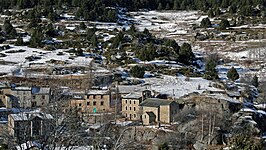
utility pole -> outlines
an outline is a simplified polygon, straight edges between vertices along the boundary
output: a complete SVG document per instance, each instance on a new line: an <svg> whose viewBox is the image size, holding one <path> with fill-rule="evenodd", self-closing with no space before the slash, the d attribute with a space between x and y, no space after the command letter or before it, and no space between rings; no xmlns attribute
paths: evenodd
<svg viewBox="0 0 266 150"><path fill-rule="evenodd" d="M116 94L115 107L115 123L116 125L117 115L117 108L118 94L118 80L116 83Z"/></svg>

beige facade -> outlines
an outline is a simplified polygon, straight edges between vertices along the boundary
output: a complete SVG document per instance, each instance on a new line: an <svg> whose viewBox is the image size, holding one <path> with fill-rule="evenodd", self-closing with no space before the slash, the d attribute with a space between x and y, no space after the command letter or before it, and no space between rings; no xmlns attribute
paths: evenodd
<svg viewBox="0 0 266 150"><path fill-rule="evenodd" d="M139 108L139 104L145 99L149 97L151 97L151 92L149 90L145 90L145 91L138 92L134 92L126 95L122 97L122 113L125 117L126 118L130 120L140 120L141 118L141 113Z"/></svg>
<svg viewBox="0 0 266 150"><path fill-rule="evenodd" d="M155 123L156 117L154 113L152 112L146 112L142 114L142 117L143 125L149 125Z"/></svg>
<svg viewBox="0 0 266 150"><path fill-rule="evenodd" d="M11 93L11 89L9 88L1 88L0 91L0 107L12 108L12 103L10 103L10 100L7 95L10 95Z"/></svg>
<svg viewBox="0 0 266 150"><path fill-rule="evenodd" d="M72 107L76 107L80 112L85 113L89 113L108 112L112 112L114 111L114 107L112 103L111 102L111 94L109 90L92 90L87 93L87 94L80 97L75 98L70 101L70 106Z"/></svg>
<svg viewBox="0 0 266 150"><path fill-rule="evenodd" d="M176 115L179 108L178 109L178 105L175 101L160 99L152 98L154 99L147 99L140 104L140 109L142 114L142 118L141 116L144 125L148 125L153 122L154 123L169 123L173 122L174 115ZM151 120L152 113L154 116L154 120ZM148 113L150 113L149 116L148 115L147 117Z"/></svg>

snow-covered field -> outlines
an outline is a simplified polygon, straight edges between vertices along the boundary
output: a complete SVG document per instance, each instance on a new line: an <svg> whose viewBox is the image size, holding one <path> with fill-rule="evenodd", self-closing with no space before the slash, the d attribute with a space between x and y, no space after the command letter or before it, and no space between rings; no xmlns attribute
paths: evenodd
<svg viewBox="0 0 266 150"><path fill-rule="evenodd" d="M176 12L170 11L141 11L139 12L130 12L130 14L133 18L133 19L136 24L137 28L141 31L142 31L146 28L151 31L153 32L157 32L158 33L160 37L171 37L177 35L188 35L190 30L192 26L192 24L198 24L201 20L202 19L198 13L197 11L174 11Z"/></svg>
<svg viewBox="0 0 266 150"><path fill-rule="evenodd" d="M42 66L43 67L56 66L56 64L48 63L53 60L63 61L65 66L73 65L84 66L89 64L92 60L92 58L86 57L73 57L71 53L65 52L69 50L67 49L61 49L50 51L42 50L44 49L31 48L24 46L18 46L10 45L11 47L10 49L4 50L0 52L0 53L5 55L7 56L0 57L0 61L4 64L0 64L1 68L0 72L3 73L11 73L14 69L19 68L34 66L36 64L38 64L38 67ZM31 60L25 59L28 57L32 57L33 59ZM14 53L9 53L13 51ZM70 57L72 56L73 58Z"/></svg>
<svg viewBox="0 0 266 150"><path fill-rule="evenodd" d="M170 96L172 96L176 98L179 98L188 94L195 92L201 93L207 90L212 91L222 91L218 89L210 86L210 85L214 84L212 82L201 78L190 78L189 81L185 81L186 77L182 76L177 77L164 75L160 77L162 78L148 78L144 79L146 84L150 84L151 85L151 89L161 93L162 94L166 94Z"/></svg>

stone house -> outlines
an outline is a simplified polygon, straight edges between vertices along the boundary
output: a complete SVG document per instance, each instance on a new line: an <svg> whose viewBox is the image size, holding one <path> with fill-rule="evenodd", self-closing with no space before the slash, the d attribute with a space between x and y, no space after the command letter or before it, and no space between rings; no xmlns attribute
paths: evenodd
<svg viewBox="0 0 266 150"><path fill-rule="evenodd" d="M141 118L141 116L139 108L139 104L145 100L146 98L150 98L151 96L151 91L147 90L142 90L144 91L133 92L128 94L124 96L122 96L122 115L124 115L126 119L131 120L140 120Z"/></svg>
<svg viewBox="0 0 266 150"><path fill-rule="evenodd" d="M51 90L50 88L40 87L15 87L11 89L11 94L16 97L17 97L18 101L19 107L23 108L40 107L45 106L48 104L49 104L51 96Z"/></svg>
<svg viewBox="0 0 266 150"><path fill-rule="evenodd" d="M112 102L111 93L109 90L90 90L90 91L83 95L75 96L70 101L70 105L72 108L75 107L82 113L97 113L108 112L112 112L114 111L114 107Z"/></svg>
<svg viewBox="0 0 266 150"><path fill-rule="evenodd" d="M169 100L153 98L149 98L144 101L139 105L142 116L141 117L144 125L148 125L154 123L172 123L173 121L174 116L177 114L179 108L178 104L174 101L173 100Z"/></svg>
<svg viewBox="0 0 266 150"><path fill-rule="evenodd" d="M6 96L11 94L11 88L6 86L4 86L2 87L1 85L0 90L0 107L11 108L12 108L12 103L8 97L9 96Z"/></svg>
<svg viewBox="0 0 266 150"><path fill-rule="evenodd" d="M8 131L10 136L11 136L19 142L25 142L29 140L32 140L33 138L38 139L44 135L52 128L53 122L53 118L50 114L46 114L41 112L21 112L23 113L13 114L9 114L8 117Z"/></svg>

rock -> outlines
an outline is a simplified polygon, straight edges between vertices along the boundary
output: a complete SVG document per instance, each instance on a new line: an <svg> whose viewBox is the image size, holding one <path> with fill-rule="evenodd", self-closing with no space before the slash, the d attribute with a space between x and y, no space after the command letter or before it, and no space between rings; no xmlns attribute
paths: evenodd
<svg viewBox="0 0 266 150"><path fill-rule="evenodd" d="M197 142L192 146L197 150L207 150L208 147L207 144L200 143L199 141L195 141Z"/></svg>

